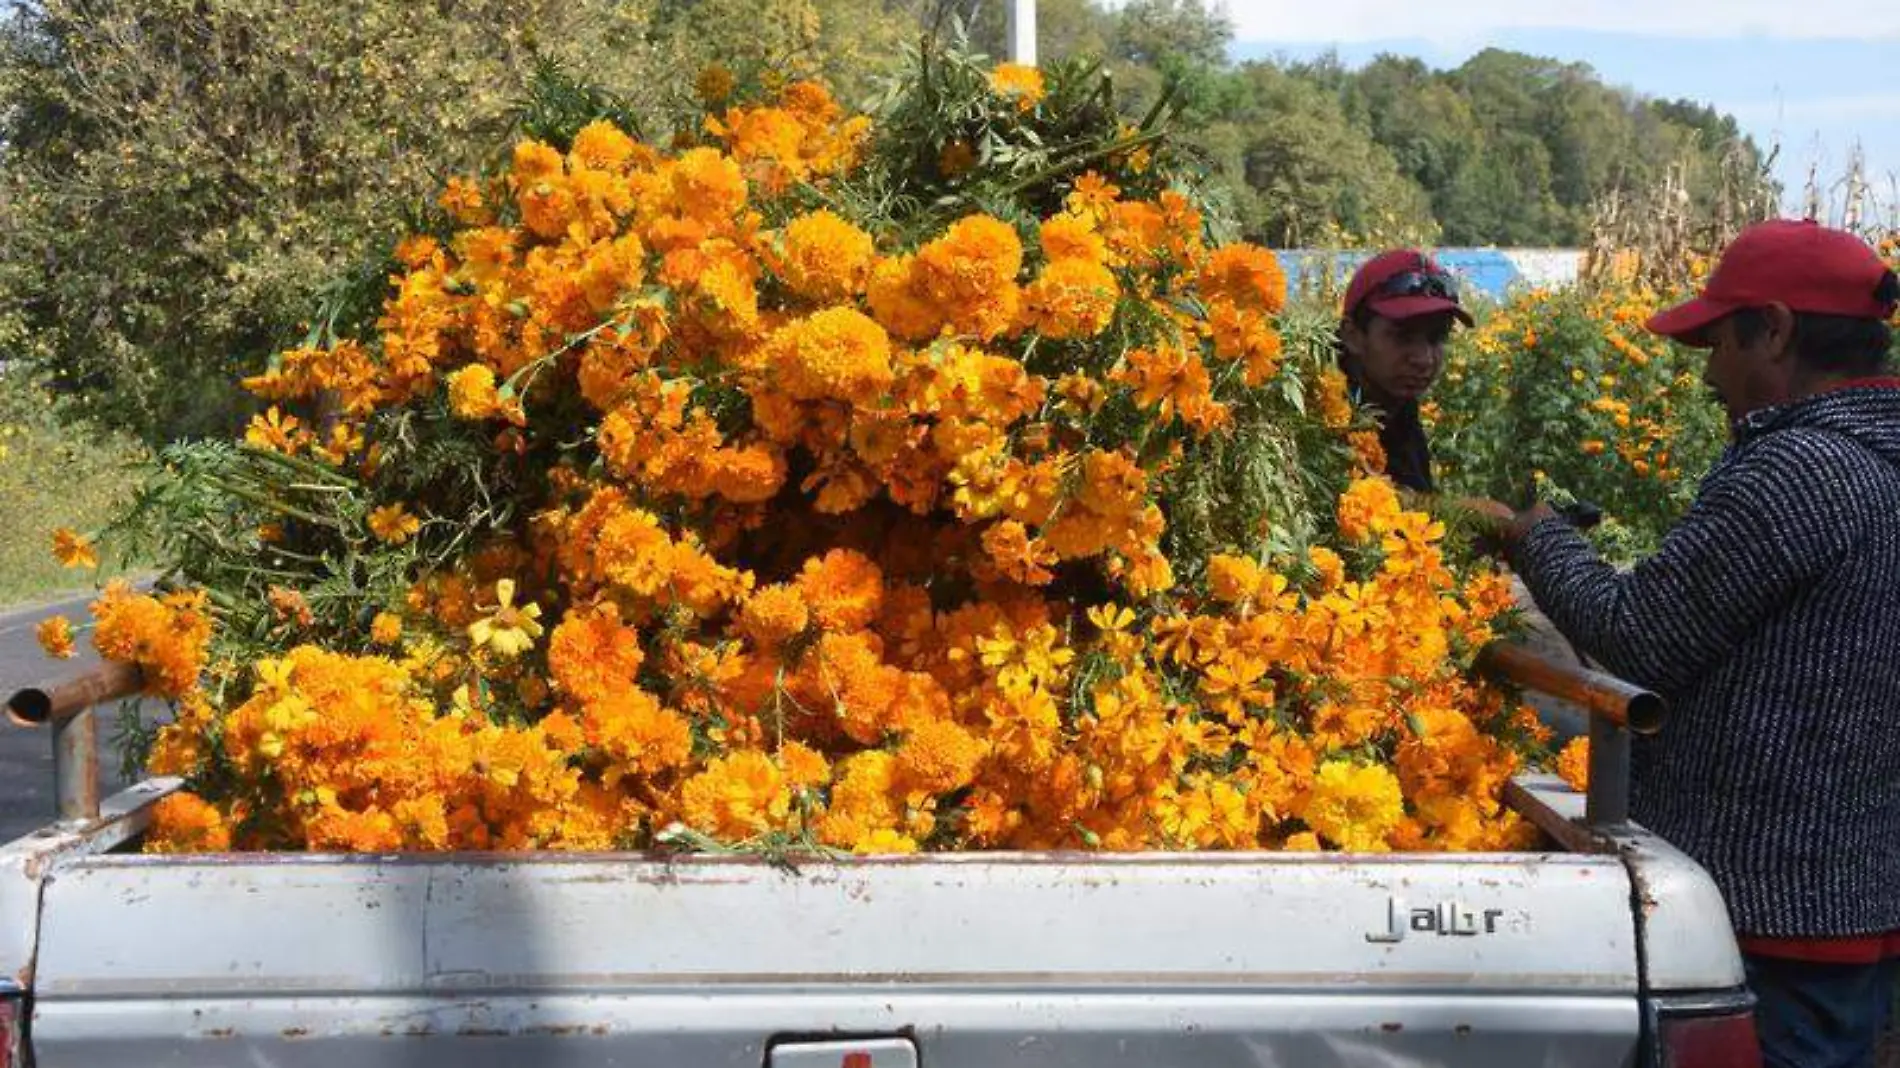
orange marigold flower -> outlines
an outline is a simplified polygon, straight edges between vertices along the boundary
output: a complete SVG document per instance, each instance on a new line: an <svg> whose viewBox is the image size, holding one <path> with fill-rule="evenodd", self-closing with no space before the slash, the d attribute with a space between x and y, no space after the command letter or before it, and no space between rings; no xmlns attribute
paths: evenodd
<svg viewBox="0 0 1900 1068"><path fill-rule="evenodd" d="M472 226L486 225L492 218L480 188L477 184L459 176L450 178L438 200L439 205L461 224Z"/></svg>
<svg viewBox="0 0 1900 1068"><path fill-rule="evenodd" d="M1587 792L1589 776L1589 740L1585 735L1574 738L1565 745L1557 757L1555 769L1560 778L1575 791Z"/></svg>
<svg viewBox="0 0 1900 1068"><path fill-rule="evenodd" d="M786 641L804 631L810 622L810 614L798 589L787 585L771 585L757 590L747 600L740 614L738 626L760 649L775 650Z"/></svg>
<svg viewBox="0 0 1900 1068"><path fill-rule="evenodd" d="M985 551L1001 572L1011 580L1028 585L1043 585L1053 580L1054 574L1048 569L1057 562L1057 553L1043 539L1030 537L1024 524L1013 519L996 522L983 533L981 541Z"/></svg>
<svg viewBox="0 0 1900 1068"><path fill-rule="evenodd" d="M1219 247L1208 258L1199 275L1200 292L1205 299L1224 298L1241 307L1276 315L1284 306L1286 295L1286 278L1277 258L1270 250L1249 244L1240 243Z"/></svg>
<svg viewBox="0 0 1900 1068"><path fill-rule="evenodd" d="M1023 293L1023 310L1028 323L1046 336L1062 339L1094 336L1106 329L1113 318L1120 295L1119 286L1112 272L1098 262L1081 258L1066 258L1052 261Z"/></svg>
<svg viewBox="0 0 1900 1068"><path fill-rule="evenodd" d="M780 327L766 343L765 356L768 369L785 393L800 400L838 400L858 404L870 404L885 394L895 378L888 335L877 322L850 307L831 307Z"/></svg>
<svg viewBox="0 0 1900 1068"><path fill-rule="evenodd" d="M622 169L635 154L636 142L611 122L604 120L594 120L577 132L570 147L570 156L591 168L610 171Z"/></svg>
<svg viewBox="0 0 1900 1068"><path fill-rule="evenodd" d="M548 645L548 671L556 688L584 703L602 700L615 692L632 688L644 659L637 632L621 621L619 608L610 601L593 606L572 608L555 628Z"/></svg>
<svg viewBox="0 0 1900 1068"><path fill-rule="evenodd" d="M75 635L71 622L63 614L47 618L36 625L35 632L37 640L46 654L51 657L59 659L69 659L75 655L74 641Z"/></svg>
<svg viewBox="0 0 1900 1068"><path fill-rule="evenodd" d="M883 574L876 564L862 554L850 549L834 549L821 558L808 559L794 584L819 625L829 631L855 630L868 626L877 616L881 608L884 591Z"/></svg>
<svg viewBox="0 0 1900 1068"><path fill-rule="evenodd" d="M1341 534L1353 543L1365 543L1388 530L1402 510L1394 485L1384 477L1369 477L1355 480L1339 498L1337 516Z"/></svg>
<svg viewBox="0 0 1900 1068"><path fill-rule="evenodd" d="M917 724L907 734L896 755L896 771L901 781L910 788L931 793L944 793L962 788L972 782L986 751L982 741L963 727L949 720L929 719Z"/></svg>
<svg viewBox="0 0 1900 1068"><path fill-rule="evenodd" d="M231 844L231 831L222 813L210 803L196 794L180 791L167 796L155 805L152 812L152 822L144 843L145 851L153 853L200 853L229 851Z"/></svg>
<svg viewBox="0 0 1900 1068"><path fill-rule="evenodd" d="M1055 216L1041 223L1039 231L1043 255L1051 262L1067 259L1079 259L1097 263L1105 263L1107 256L1106 242L1088 219L1076 215L1064 214Z"/></svg>
<svg viewBox="0 0 1900 1068"><path fill-rule="evenodd" d="M368 526L375 537L388 544L401 545L420 531L420 520L408 512L404 505L399 502L374 509L368 517Z"/></svg>
<svg viewBox="0 0 1900 1068"><path fill-rule="evenodd" d="M53 556L65 568L98 568L99 561L95 547L91 540L70 528L61 527L52 532Z"/></svg>
<svg viewBox="0 0 1900 1068"><path fill-rule="evenodd" d="M1022 268L1023 250L1020 238L1011 225L987 215L971 215L951 225L942 236L919 249L912 263L912 282L919 294L940 310L959 332L974 334L986 340L1002 334L1013 326L1021 295L1016 280Z"/></svg>
<svg viewBox="0 0 1900 1068"><path fill-rule="evenodd" d="M783 248L778 266L783 280L798 295L814 301L842 301L862 292L875 258L873 242L869 234L828 210L821 210L795 218L786 225L783 236Z"/></svg>
<svg viewBox="0 0 1900 1068"><path fill-rule="evenodd" d="M299 420L292 416L285 415L273 404L264 415L253 416L245 432L244 441L255 448L291 455L296 454L309 440L309 434L301 428Z"/></svg>

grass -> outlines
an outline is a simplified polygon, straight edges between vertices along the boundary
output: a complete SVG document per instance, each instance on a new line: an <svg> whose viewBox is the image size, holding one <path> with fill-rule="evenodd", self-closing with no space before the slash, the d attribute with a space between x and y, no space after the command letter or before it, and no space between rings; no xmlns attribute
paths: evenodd
<svg viewBox="0 0 1900 1068"><path fill-rule="evenodd" d="M145 454L138 444L107 430L62 422L53 412L52 398L45 390L15 374L0 373L0 512L9 527L0 540L0 606L37 602L90 589L96 579L137 566L103 556L100 575L62 568L50 554L53 530L68 526L85 534L104 524L137 483L133 465Z"/></svg>

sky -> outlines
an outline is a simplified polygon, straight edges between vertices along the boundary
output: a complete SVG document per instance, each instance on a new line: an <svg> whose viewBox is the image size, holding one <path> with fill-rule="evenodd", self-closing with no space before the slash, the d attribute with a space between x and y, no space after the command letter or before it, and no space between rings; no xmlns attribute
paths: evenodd
<svg viewBox="0 0 1900 1068"><path fill-rule="evenodd" d="M1851 154L1859 145L1878 215L1900 214L1900 81L1887 76L1900 60L1900 4L1830 0L1647 0L1439 0L1435 3L1397 3L1387 0L1226 0L1236 28L1234 57L1305 59L1332 51L1351 67L1387 52L1419 57L1436 68L1453 68L1484 47L1498 47L1590 65L1605 81L1649 96L1694 99L1728 113L1765 148L1780 146L1775 171L1786 192L1785 210L1799 213L1811 166L1817 169L1830 217L1838 221Z"/></svg>

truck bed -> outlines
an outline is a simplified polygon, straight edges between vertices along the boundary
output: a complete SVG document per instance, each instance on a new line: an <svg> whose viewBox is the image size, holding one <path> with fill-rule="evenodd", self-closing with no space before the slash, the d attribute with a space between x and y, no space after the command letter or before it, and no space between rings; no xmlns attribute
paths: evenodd
<svg viewBox="0 0 1900 1068"><path fill-rule="evenodd" d="M794 870L752 858L538 855L149 857L69 848L34 873L39 918L28 959L36 1068L172 1065L894 1065L1623 1065L1635 1060L1645 991L1730 989L1741 982L1723 911L1704 875L1653 839L1637 834L1590 851L1444 856L1241 854L967 854L799 863ZM1521 781L1515 802L1560 827L1575 797L1546 779ZM22 876L18 843L0 850L0 875ZM0 908L19 904L18 877L0 883Z"/></svg>

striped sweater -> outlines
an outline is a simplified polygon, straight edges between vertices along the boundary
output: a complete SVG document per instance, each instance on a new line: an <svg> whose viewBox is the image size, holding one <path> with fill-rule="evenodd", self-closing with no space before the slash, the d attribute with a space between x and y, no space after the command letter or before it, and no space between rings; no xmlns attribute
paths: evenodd
<svg viewBox="0 0 1900 1068"><path fill-rule="evenodd" d="M1738 932L1764 937L1831 937L1900 930L1900 389L1883 384L1845 388L1753 414L1737 427L1736 439L1705 479L1693 506L1652 557L1623 573L1600 562L1584 539L1558 519L1535 525L1512 558L1538 604L1564 633L1612 672L1658 692L1671 702L1670 718L1658 736L1634 740L1632 816L1704 865L1722 889Z"/></svg>

